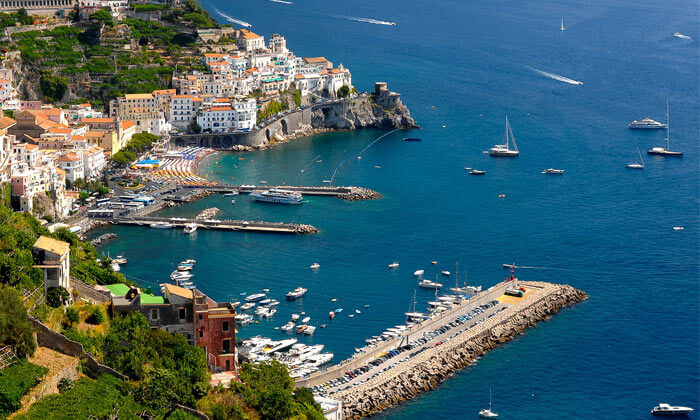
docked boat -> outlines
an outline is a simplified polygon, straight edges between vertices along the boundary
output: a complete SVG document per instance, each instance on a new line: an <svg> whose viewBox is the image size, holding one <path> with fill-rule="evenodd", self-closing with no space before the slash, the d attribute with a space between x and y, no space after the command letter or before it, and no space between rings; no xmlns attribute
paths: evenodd
<svg viewBox="0 0 700 420"><path fill-rule="evenodd" d="M295 322L300 319L300 315L296 314L292 314L291 316L291 320Z"/></svg>
<svg viewBox="0 0 700 420"><path fill-rule="evenodd" d="M561 169L547 168L540 173L545 174L563 174L565 170Z"/></svg>
<svg viewBox="0 0 700 420"><path fill-rule="evenodd" d="M640 121L635 120L628 124L628 127L632 129L660 129L667 128L667 125L649 118L645 118Z"/></svg>
<svg viewBox="0 0 700 420"><path fill-rule="evenodd" d="M281 327L279 328L283 331L286 332L290 331L295 327L295 323L293 321L289 321L288 323Z"/></svg>
<svg viewBox="0 0 700 420"><path fill-rule="evenodd" d="M314 262L310 267L310 269L314 270L320 268L320 264L316 262Z"/></svg>
<svg viewBox="0 0 700 420"><path fill-rule="evenodd" d="M423 313L415 311L416 299L416 292L414 289L414 295L412 303L412 307L409 308L409 312L406 312L405 314L407 321L421 321L427 318L428 316L429 315Z"/></svg>
<svg viewBox="0 0 700 420"><path fill-rule="evenodd" d="M648 154L665 156L680 157L684 156L682 152L672 151L670 148L670 120L669 105L667 100L667 130L666 143L666 147L652 147L652 149L648 150L647 153Z"/></svg>
<svg viewBox="0 0 700 420"><path fill-rule="evenodd" d="M235 322L238 324L242 325L246 325L252 322L254 318L250 315L246 314L237 314L235 317Z"/></svg>
<svg viewBox="0 0 700 420"><path fill-rule="evenodd" d="M290 301L292 301L298 299L302 297L307 293L307 289L302 287L298 287L292 291L288 292L286 295L286 299Z"/></svg>
<svg viewBox="0 0 700 420"><path fill-rule="evenodd" d="M241 311L245 311L254 308L256 304L252 302L249 302L244 304L240 307Z"/></svg>
<svg viewBox="0 0 700 420"><path fill-rule="evenodd" d="M301 334L305 331L308 326L304 324L297 326L296 330L296 334Z"/></svg>
<svg viewBox="0 0 700 420"><path fill-rule="evenodd" d="M270 307L278 306L280 302L274 299L272 299L268 304L267 306Z"/></svg>
<svg viewBox="0 0 700 420"><path fill-rule="evenodd" d="M270 189L262 192L254 192L250 195L257 201L270 203L289 204L300 204L303 200L302 194L297 192L275 188Z"/></svg>
<svg viewBox="0 0 700 420"><path fill-rule="evenodd" d="M267 305L271 303L272 299L268 298L266 298L264 299L259 301L258 304L259 306L263 306Z"/></svg>
<svg viewBox="0 0 700 420"><path fill-rule="evenodd" d="M257 293L259 294L255 294L247 296L245 299L248 302L256 302L261 300L265 298L266 295L263 293Z"/></svg>
<svg viewBox="0 0 700 420"><path fill-rule="evenodd" d="M297 343L298 340L295 338L291 338L283 340L282 340L278 342L275 342L272 347L265 348L264 351L266 353L274 353L279 352L288 348Z"/></svg>
<svg viewBox="0 0 700 420"><path fill-rule="evenodd" d="M424 274L424 270L420 269L421 270L416 270L413 275L418 277L423 275Z"/></svg>
<svg viewBox="0 0 700 420"><path fill-rule="evenodd" d="M391 269L397 268L399 267L399 263L396 261L395 261L391 263L387 266Z"/></svg>
<svg viewBox="0 0 700 420"><path fill-rule="evenodd" d="M626 167L632 169L644 169L644 162L640 151L638 147L637 146L638 155L640 160L627 164Z"/></svg>
<svg viewBox="0 0 700 420"><path fill-rule="evenodd" d="M192 276L194 275L187 271L179 271L175 270L177 271L172 272L170 276L171 280L184 280L194 277Z"/></svg>
<svg viewBox="0 0 700 420"><path fill-rule="evenodd" d="M127 264L129 260L122 255L118 255L111 261L114 263L121 265Z"/></svg>
<svg viewBox="0 0 700 420"><path fill-rule="evenodd" d="M194 267L193 265L185 264L179 264L177 267L177 271L183 272L184 271L191 271Z"/></svg>
<svg viewBox="0 0 700 420"><path fill-rule="evenodd" d="M307 326L307 328L302 332L306 335L313 335L316 329L316 327L312 326Z"/></svg>
<svg viewBox="0 0 700 420"><path fill-rule="evenodd" d="M405 141L421 141L421 139L419 138L409 137L402 139Z"/></svg>
<svg viewBox="0 0 700 420"><path fill-rule="evenodd" d="M172 223L160 221L161 222L157 222L150 224L150 227L156 229L169 229L174 227L174 225Z"/></svg>
<svg viewBox="0 0 700 420"><path fill-rule="evenodd" d="M666 403L660 403L651 410L651 415L662 416L686 416L694 411L694 409L689 407L677 406L672 406Z"/></svg>
<svg viewBox="0 0 700 420"><path fill-rule="evenodd" d="M506 124L505 135L506 139L505 144L498 144L493 147L489 149L489 154L494 157L515 157L519 156L519 152L507 115L506 116ZM512 141L512 149L510 144Z"/></svg>
<svg viewBox="0 0 700 420"><path fill-rule="evenodd" d="M194 266L195 265L197 261L193 259L187 259L182 261L178 264L183 265L190 265Z"/></svg>
<svg viewBox="0 0 700 420"><path fill-rule="evenodd" d="M310 318L311 317L307 316L305 317L300 321L305 324L309 322L310 320Z"/></svg>
<svg viewBox="0 0 700 420"><path fill-rule="evenodd" d="M234 192L226 193L225 192L224 196L237 196L239 193L236 191L232 191Z"/></svg>
<svg viewBox="0 0 700 420"><path fill-rule="evenodd" d="M492 410L491 390L490 389L489 408L487 409L483 409L479 411L479 417L482 418L498 418L499 416L497 413Z"/></svg>
<svg viewBox="0 0 700 420"><path fill-rule="evenodd" d="M187 223L184 228L183 230L184 234L189 234L194 233L197 229L198 227L196 223Z"/></svg>
<svg viewBox="0 0 700 420"><path fill-rule="evenodd" d="M438 289L444 286L440 283L425 279L419 282L418 286L423 288Z"/></svg>
<svg viewBox="0 0 700 420"><path fill-rule="evenodd" d="M483 175L487 172L483 170L472 169L472 170L468 172L471 175Z"/></svg>

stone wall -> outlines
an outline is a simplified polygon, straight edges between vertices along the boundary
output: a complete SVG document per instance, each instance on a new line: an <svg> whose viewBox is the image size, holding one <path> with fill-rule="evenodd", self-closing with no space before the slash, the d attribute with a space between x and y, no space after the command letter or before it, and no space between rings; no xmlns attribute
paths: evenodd
<svg viewBox="0 0 700 420"><path fill-rule="evenodd" d="M124 380L128 378L110 367L97 362L94 357L85 351L81 343L69 339L63 335L52 330L36 318L30 316L29 319L34 325L37 336L37 345L50 348L59 352L79 358L85 362L87 367L96 374L105 373L109 374Z"/></svg>
<svg viewBox="0 0 700 420"><path fill-rule="evenodd" d="M427 350L359 386L330 396L344 400L344 418L356 419L374 414L400 402L410 399L422 392L433 389L457 371L467 366L477 358L500 344L510 340L541 320L546 319L564 307L586 299L585 293L570 286L545 283L521 282L524 286L541 287L540 292L535 296L495 315L444 344Z"/></svg>
<svg viewBox="0 0 700 420"><path fill-rule="evenodd" d="M70 22L59 22L57 23L45 23L34 25L29 25L14 27L8 27L4 29L4 36L8 37L14 34L19 33L31 31L35 31L52 30L58 27L65 26L70 26L73 24ZM28 13L32 14L33 10Z"/></svg>
<svg viewBox="0 0 700 420"><path fill-rule="evenodd" d="M111 299L110 295L106 292L102 292L97 290L83 282L72 277L71 282L74 294L77 291L79 298L85 300L94 304L103 304L110 301Z"/></svg>

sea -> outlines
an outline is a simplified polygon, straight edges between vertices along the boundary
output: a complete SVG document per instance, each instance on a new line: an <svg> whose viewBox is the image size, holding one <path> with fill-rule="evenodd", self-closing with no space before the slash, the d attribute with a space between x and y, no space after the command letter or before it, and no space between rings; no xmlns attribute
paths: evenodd
<svg viewBox="0 0 700 420"><path fill-rule="evenodd" d="M276 316L239 329L239 338L261 335L281 339L286 335L275 328L285 324L292 313L305 313L318 328L314 337L299 337L305 343L324 344L336 362L347 358L370 337L402 322L416 292L419 311L435 293L417 288L416 269L448 286L464 282L490 287L510 274L501 264L515 262L519 279L570 284L587 292L588 300L563 311L494 350L435 389L377 415L376 419L473 418L488 404L491 389L494 409L505 419L646 419L659 401L700 408L699 264L700 10L697 1L683 0L577 0L411 1L385 0L323 1L207 0L203 5L223 24L233 19L251 24L250 29L266 37L279 32L298 56L322 56L351 70L354 85L361 91L372 90L375 81L387 81L390 89L399 93L422 129L392 132L373 129L321 134L255 152L214 154L203 162L200 169L209 179L238 184L322 185L333 177L334 184L368 187L382 193L382 199L356 202L308 196L300 206L261 204L244 195L235 198L216 195L161 214L185 218L214 205L222 210L218 218L308 223L321 230L315 235L249 234L200 230L190 237L177 230L112 227L120 238L101 247L100 252L128 256L123 274L156 291L181 259L196 258L195 284L214 299L236 301L268 287L270 296L281 301ZM665 144L665 130L629 130L626 124L647 116L665 123L667 99L670 105L670 148L684 152L683 158L647 156L646 149ZM522 155L514 159L492 158L483 152L504 140L506 114ZM300 285L310 290L304 299L285 303L284 294ZM644 170L627 169L625 165L641 158ZM545 168L565 169L563 175L542 175ZM467 168L486 170L485 176L469 176ZM340 308L344 311L329 321L328 312ZM407 136L422 138L420 142L403 142ZM401 265L393 271L386 266L395 260ZM691 39L674 37L678 31Z"/></svg>

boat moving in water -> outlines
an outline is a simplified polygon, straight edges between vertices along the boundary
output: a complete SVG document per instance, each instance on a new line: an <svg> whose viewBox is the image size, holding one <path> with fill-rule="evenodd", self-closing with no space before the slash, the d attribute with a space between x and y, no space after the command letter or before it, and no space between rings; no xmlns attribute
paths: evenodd
<svg viewBox="0 0 700 420"><path fill-rule="evenodd" d="M468 172L471 175L483 175L487 172L483 170L474 169Z"/></svg>
<svg viewBox="0 0 700 420"><path fill-rule="evenodd" d="M424 274L424 270L420 269L421 270L416 270L413 275L418 277L423 275Z"/></svg>
<svg viewBox="0 0 700 420"><path fill-rule="evenodd" d="M303 200L302 194L297 192L275 188L270 189L262 192L254 192L250 195L257 201L270 203L289 204L300 204Z"/></svg>
<svg viewBox="0 0 700 420"><path fill-rule="evenodd" d="M314 262L310 267L310 269L314 270L320 268L320 264L316 262Z"/></svg>
<svg viewBox="0 0 700 420"><path fill-rule="evenodd" d="M506 123L505 136L506 140L505 144L498 144L493 147L489 149L489 154L494 157L515 157L519 156L519 151L516 144L512 129L509 122L507 115L505 119ZM510 144L512 141L513 149L510 148Z"/></svg>
<svg viewBox="0 0 700 420"><path fill-rule="evenodd" d="M660 403L651 410L651 414L658 416L686 416L695 410L689 407L677 406L672 406L666 403Z"/></svg>
<svg viewBox="0 0 700 420"><path fill-rule="evenodd" d="M685 35L675 31L674 36L675 37L682 39L693 39L689 36Z"/></svg>
<svg viewBox="0 0 700 420"><path fill-rule="evenodd" d="M561 169L547 168L540 173L545 174L563 174L565 170Z"/></svg>

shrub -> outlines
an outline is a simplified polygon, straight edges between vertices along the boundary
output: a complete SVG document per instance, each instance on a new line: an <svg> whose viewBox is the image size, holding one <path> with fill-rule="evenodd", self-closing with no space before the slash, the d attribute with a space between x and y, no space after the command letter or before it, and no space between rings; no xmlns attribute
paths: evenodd
<svg viewBox="0 0 700 420"><path fill-rule="evenodd" d="M20 408L20 400L29 390L38 383L40 379L48 372L47 368L30 363L26 361L20 361L0 371L0 418L15 411Z"/></svg>
<svg viewBox="0 0 700 420"><path fill-rule="evenodd" d="M40 86L40 89L46 101L51 102L57 102L62 99L67 89L67 82L64 78L54 75L47 71L43 71L39 82Z"/></svg>
<svg viewBox="0 0 700 420"><path fill-rule="evenodd" d="M75 382L69 378L65 377L61 378L57 386L58 389L60 393L62 393L73 388L75 384Z"/></svg>
<svg viewBox="0 0 700 420"><path fill-rule="evenodd" d="M46 301L49 306L54 307L58 307L68 303L69 299L69 293L65 288L61 287L49 288L46 295Z"/></svg>
<svg viewBox="0 0 700 420"><path fill-rule="evenodd" d="M66 308L65 317L67 321L66 323L69 327L80 322L80 315L78 310L72 307L68 307L70 308Z"/></svg>
<svg viewBox="0 0 700 420"><path fill-rule="evenodd" d="M8 345L12 347L20 357L33 354L36 348L36 342L34 338L34 330L33 326L27 317L26 309L18 291L7 286L0 287L0 345Z"/></svg>
<svg viewBox="0 0 700 420"><path fill-rule="evenodd" d="M98 325L104 322L105 316L103 311L102 311L101 307L97 306L93 306L90 310L90 313L86 319L86 322L90 324L97 325Z"/></svg>

